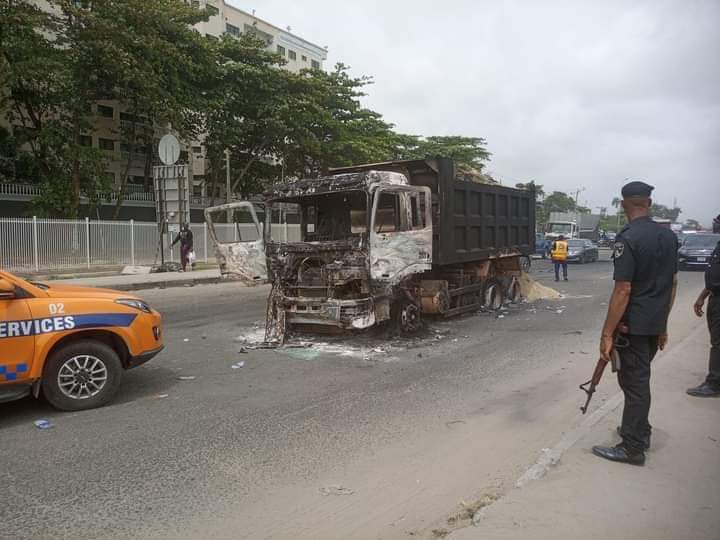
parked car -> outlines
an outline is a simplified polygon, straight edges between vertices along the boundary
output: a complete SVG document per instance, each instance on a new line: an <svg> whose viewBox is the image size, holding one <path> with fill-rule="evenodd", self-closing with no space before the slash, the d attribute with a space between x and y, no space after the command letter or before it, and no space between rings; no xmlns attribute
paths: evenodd
<svg viewBox="0 0 720 540"><path fill-rule="evenodd" d="M568 241L568 262L577 262L581 264L588 262L596 262L599 258L599 253L598 246L591 241L586 239L572 239Z"/></svg>
<svg viewBox="0 0 720 540"><path fill-rule="evenodd" d="M707 265L714 250L720 240L720 234L694 234L685 236L678 252L678 265L681 270L685 270L691 268L700 268L704 269Z"/></svg>

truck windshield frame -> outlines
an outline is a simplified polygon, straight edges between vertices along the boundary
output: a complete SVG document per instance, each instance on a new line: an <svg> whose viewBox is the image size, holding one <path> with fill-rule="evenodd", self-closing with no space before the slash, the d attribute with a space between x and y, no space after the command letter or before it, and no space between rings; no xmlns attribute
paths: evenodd
<svg viewBox="0 0 720 540"><path fill-rule="evenodd" d="M367 238L369 227L370 194L364 190L343 190L341 191L303 195L289 198L275 199L267 203L266 226L266 243L310 243L343 241L361 238ZM274 218L278 215L277 208L282 205L287 209L291 207L295 209L294 213L285 213L285 222ZM291 234L273 234L273 228L287 226L296 228ZM294 216L288 222L288 216Z"/></svg>

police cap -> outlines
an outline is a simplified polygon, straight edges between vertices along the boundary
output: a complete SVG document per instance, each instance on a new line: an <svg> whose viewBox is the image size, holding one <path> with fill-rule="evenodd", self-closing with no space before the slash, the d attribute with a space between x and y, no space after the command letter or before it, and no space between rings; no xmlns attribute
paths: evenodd
<svg viewBox="0 0 720 540"><path fill-rule="evenodd" d="M654 187L644 182L640 181L632 181L623 186L621 193L622 193L623 198L644 197L650 197Z"/></svg>

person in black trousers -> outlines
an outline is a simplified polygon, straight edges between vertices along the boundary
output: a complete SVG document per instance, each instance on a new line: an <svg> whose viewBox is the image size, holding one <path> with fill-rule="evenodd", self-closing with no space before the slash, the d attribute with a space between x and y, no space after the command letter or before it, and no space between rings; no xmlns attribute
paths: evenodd
<svg viewBox="0 0 720 540"><path fill-rule="evenodd" d="M617 236L613 254L615 283L600 341L600 356L607 362L616 348L620 358L619 383L624 395L624 407L619 432L623 441L614 447L594 446L591 451L596 455L612 461L641 465L645 464L645 450L649 448L651 431L649 420L651 362L659 349L663 350L667 342L667 322L674 300L676 288L678 242L674 233L654 222L649 215L653 187L643 182L631 182L622 188L622 205L629 223Z"/></svg>
<svg viewBox="0 0 720 540"><path fill-rule="evenodd" d="M698 317L702 317L705 302L709 297L707 308L707 320L711 341L711 345L709 365L709 371L705 381L698 386L687 390L688 395L699 397L720 397L720 242L718 242L705 273L705 286L694 305L694 311Z"/></svg>
<svg viewBox="0 0 720 540"><path fill-rule="evenodd" d="M188 223L184 223L172 243L171 247L180 242L182 272L185 271L187 266L189 253L193 250L193 234Z"/></svg>

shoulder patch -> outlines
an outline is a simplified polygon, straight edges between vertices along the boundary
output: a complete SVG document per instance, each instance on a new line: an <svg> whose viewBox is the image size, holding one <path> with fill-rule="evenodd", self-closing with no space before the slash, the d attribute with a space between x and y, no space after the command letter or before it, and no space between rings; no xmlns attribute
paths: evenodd
<svg viewBox="0 0 720 540"><path fill-rule="evenodd" d="M613 254L613 258L616 259L621 258L624 253L625 244L622 242L616 242L614 245Z"/></svg>

